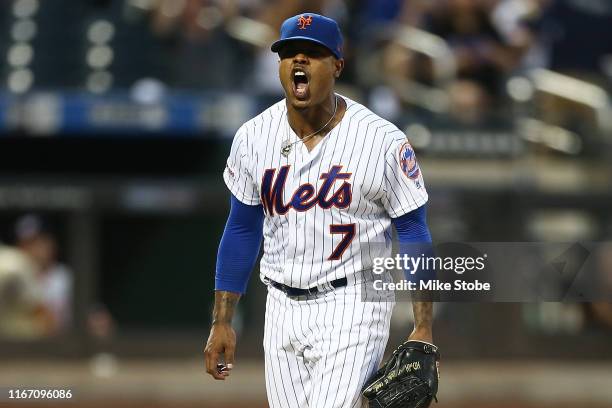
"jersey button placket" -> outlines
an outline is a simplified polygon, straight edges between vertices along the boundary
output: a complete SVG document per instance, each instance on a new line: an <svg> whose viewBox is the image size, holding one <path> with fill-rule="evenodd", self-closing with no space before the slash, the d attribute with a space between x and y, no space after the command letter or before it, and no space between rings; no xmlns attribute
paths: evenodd
<svg viewBox="0 0 612 408"><path fill-rule="evenodd" d="M295 261L293 258L296 250L296 235L297 227L296 229L295 210L291 207L288 212L281 217L284 217L285 251L285 258L286 260L284 272L285 276L291 277ZM283 195L283 199L285 204L289 205L293 194L299 181L296 177L295 172L295 166L292 166Z"/></svg>

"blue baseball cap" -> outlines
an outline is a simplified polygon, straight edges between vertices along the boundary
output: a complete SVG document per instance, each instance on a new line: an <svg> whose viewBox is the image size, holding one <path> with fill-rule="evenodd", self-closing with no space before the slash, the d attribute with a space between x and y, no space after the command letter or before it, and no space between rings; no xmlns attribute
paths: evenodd
<svg viewBox="0 0 612 408"><path fill-rule="evenodd" d="M341 33L338 25L336 21L330 18L314 13L304 13L289 18L283 22L280 32L280 39L272 44L271 49L274 52L278 52L284 43L289 41L300 40L305 40L314 42L322 45L329 49L338 59L342 58L342 46L343 42Z"/></svg>

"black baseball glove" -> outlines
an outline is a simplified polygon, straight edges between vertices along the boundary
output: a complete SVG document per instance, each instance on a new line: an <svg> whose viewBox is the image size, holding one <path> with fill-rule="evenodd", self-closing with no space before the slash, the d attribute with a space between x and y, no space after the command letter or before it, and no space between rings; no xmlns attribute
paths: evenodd
<svg viewBox="0 0 612 408"><path fill-rule="evenodd" d="M436 397L439 377L438 364L440 357L438 348L431 344L419 341L406 341L395 350L392 356L374 375L363 387L362 393L369 401L369 408L427 408Z"/></svg>

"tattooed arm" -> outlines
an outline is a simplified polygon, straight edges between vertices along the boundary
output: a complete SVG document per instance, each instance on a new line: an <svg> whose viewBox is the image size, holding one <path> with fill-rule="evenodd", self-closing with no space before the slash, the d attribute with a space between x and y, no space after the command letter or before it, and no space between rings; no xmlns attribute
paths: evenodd
<svg viewBox="0 0 612 408"><path fill-rule="evenodd" d="M409 340L418 340L432 343L433 341L432 327L433 317L433 302L413 301L413 310L415 325L413 330L409 337Z"/></svg>
<svg viewBox="0 0 612 408"><path fill-rule="evenodd" d="M248 282L259 252L263 235L263 205L250 206L239 201L233 194L231 200L230 214L219 246L215 275L215 301L212 326L205 350L206 371L217 380L223 380L228 376L233 365L236 342L236 336L231 324L236 306L242 293L246 292Z"/></svg>
<svg viewBox="0 0 612 408"><path fill-rule="evenodd" d="M214 378L218 380L224 380L230 373L233 366L236 341L236 336L231 324L235 309L240 297L239 293L224 291L215 291L215 304L213 314L213 319L209 337L204 352L207 372ZM218 366L223 360L224 369L219 369Z"/></svg>
<svg viewBox="0 0 612 408"><path fill-rule="evenodd" d="M431 236L426 220L426 215L427 207L424 205L400 217L391 220L396 229L398 235L400 247L400 253L413 257L417 257L423 254L429 254L433 252ZM415 325L413 332L409 335L409 340L420 340L432 343L433 304L430 300L434 300L434 293L427 291L415 291L413 303L413 312ZM430 279L435 277L435 271L430 271L425 268L419 269L421 270L409 272L407 279L417 282L421 279Z"/></svg>

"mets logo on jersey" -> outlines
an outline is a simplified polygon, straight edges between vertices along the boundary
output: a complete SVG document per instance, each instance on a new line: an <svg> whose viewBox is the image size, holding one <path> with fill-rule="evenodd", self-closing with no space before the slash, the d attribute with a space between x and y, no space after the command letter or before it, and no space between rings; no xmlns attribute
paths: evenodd
<svg viewBox="0 0 612 408"><path fill-rule="evenodd" d="M412 147L409 142L405 142L401 147L399 153L399 163L403 173L412 180L416 183L417 188L420 188L420 184L419 180L420 170L417 162L415 153Z"/></svg>
<svg viewBox="0 0 612 408"><path fill-rule="evenodd" d="M303 30L307 28L306 27L311 25L312 21L312 16L307 16L301 15L298 19L297 25L298 23L298 28Z"/></svg>
<svg viewBox="0 0 612 408"><path fill-rule="evenodd" d="M272 217L275 213L282 216L292 209L299 212L307 211L317 205L325 210L334 207L341 209L347 209L352 201L352 188L350 181L352 173L342 172L343 165L333 165L329 171L321 174L319 178L322 182L318 190L310 183L301 184L292 194L289 201L285 203L283 199L284 191L291 165L286 165L278 169L274 168L266 169L262 177L261 190L261 199L265 212ZM337 182L342 184L336 186Z"/></svg>

